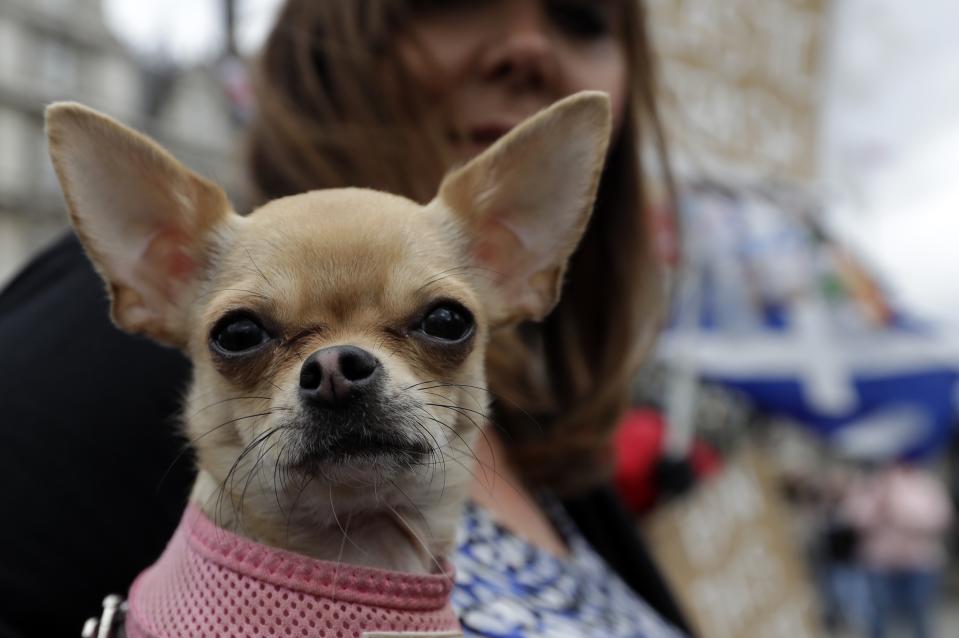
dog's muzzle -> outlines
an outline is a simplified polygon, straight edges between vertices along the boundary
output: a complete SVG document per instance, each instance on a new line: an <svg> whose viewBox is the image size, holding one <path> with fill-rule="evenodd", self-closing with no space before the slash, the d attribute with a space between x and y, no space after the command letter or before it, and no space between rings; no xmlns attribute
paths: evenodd
<svg viewBox="0 0 959 638"><path fill-rule="evenodd" d="M417 426L416 407L408 398L387 395L386 388L388 376L381 362L370 352L351 344L320 349L308 356L302 365L299 377L299 396L302 419L301 440L293 465L309 471L324 463L340 463L375 462L382 470L416 464L433 451L425 436L415 434L423 429Z"/></svg>

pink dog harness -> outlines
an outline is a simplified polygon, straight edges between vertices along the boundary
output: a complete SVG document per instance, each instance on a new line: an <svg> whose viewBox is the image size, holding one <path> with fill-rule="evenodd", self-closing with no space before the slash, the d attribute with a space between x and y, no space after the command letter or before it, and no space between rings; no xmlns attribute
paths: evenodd
<svg viewBox="0 0 959 638"><path fill-rule="evenodd" d="M399 636L461 637L458 621L449 603L453 580L452 568L448 566L445 574L414 575L320 561L259 544L216 527L199 509L189 505L176 532L160 559L138 577L131 588L125 629L128 638L156 638L213 637L373 638Z"/></svg>

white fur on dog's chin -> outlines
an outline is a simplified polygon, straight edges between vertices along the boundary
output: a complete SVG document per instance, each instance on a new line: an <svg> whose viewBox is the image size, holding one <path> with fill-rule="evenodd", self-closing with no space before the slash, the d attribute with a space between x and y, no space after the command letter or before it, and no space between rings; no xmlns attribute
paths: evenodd
<svg viewBox="0 0 959 638"><path fill-rule="evenodd" d="M220 482L201 469L190 498L209 518L222 528L260 543L305 555L320 560L412 573L435 573L443 570L443 560L453 551L457 526L469 486L470 474L463 472L461 476L446 476L446 483L441 479L397 487L387 482L373 491L367 486L352 488L315 480L302 492L295 495L276 493L271 489L247 491L239 508L220 500Z"/></svg>

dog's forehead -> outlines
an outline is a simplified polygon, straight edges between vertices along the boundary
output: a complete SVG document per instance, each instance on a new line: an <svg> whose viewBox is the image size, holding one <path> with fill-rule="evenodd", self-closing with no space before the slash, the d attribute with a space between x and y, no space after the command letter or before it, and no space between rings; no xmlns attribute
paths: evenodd
<svg viewBox="0 0 959 638"><path fill-rule="evenodd" d="M232 237L218 284L230 288L229 278L240 272L243 286L257 293L280 299L288 306L307 308L319 295L328 300L339 296L347 306L364 297L375 303L396 293L420 287L439 273L457 267L456 251L444 238L442 230L424 208L407 199L379 192L359 189L339 189L312 192L272 201L245 218Z"/></svg>
<svg viewBox="0 0 959 638"><path fill-rule="evenodd" d="M288 239L309 235L311 240L322 240L327 233L352 226L355 230L372 233L386 225L399 225L398 230L418 226L418 222L429 223L422 219L423 208L411 200L386 193L358 188L345 188L314 191L273 200L253 212L248 218L254 233L286 235ZM393 233L382 233L386 238Z"/></svg>
<svg viewBox="0 0 959 638"><path fill-rule="evenodd" d="M254 249L266 259L282 266L291 259L306 260L318 266L369 260L374 264L400 261L407 253L439 248L435 230L419 205L405 198L363 189L336 189L311 192L272 201L251 214L241 231L239 244L246 249Z"/></svg>

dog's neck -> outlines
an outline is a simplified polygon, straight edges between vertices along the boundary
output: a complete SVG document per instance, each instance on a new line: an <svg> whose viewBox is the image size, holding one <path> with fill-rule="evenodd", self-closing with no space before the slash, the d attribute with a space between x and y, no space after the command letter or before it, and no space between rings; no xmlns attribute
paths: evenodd
<svg viewBox="0 0 959 638"><path fill-rule="evenodd" d="M225 499L220 497L219 483L208 473L200 470L190 498L212 522L226 530L259 543L322 560L410 573L433 573L441 570L443 561L452 550L455 539L455 524L459 516L457 499L445 499L430 512L418 506L416 511L390 506L360 513L347 513L345 508L333 507L334 498L313 500L308 507L283 508L279 498L268 507L248 507L243 504L225 504Z"/></svg>

